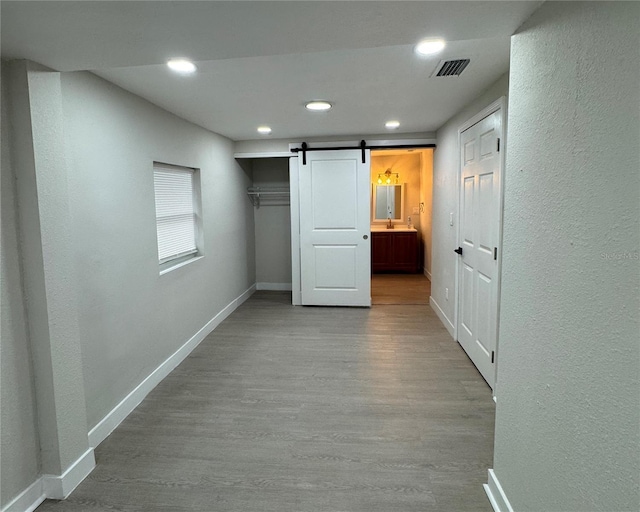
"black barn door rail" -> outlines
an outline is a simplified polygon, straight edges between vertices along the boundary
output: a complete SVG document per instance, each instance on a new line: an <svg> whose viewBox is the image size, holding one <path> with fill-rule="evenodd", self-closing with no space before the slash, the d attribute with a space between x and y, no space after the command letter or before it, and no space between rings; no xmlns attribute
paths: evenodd
<svg viewBox="0 0 640 512"><path fill-rule="evenodd" d="M366 149L374 150L385 149L403 149L426 148L435 148L436 144L416 144L394 145L367 145L366 140L362 140L358 146L319 147L315 148L310 148L306 142L303 141L300 148L292 148L290 152L297 153L302 153L302 161L303 165L306 165L306 153L309 151L328 151L345 150L360 149L362 154L362 163L366 163Z"/></svg>

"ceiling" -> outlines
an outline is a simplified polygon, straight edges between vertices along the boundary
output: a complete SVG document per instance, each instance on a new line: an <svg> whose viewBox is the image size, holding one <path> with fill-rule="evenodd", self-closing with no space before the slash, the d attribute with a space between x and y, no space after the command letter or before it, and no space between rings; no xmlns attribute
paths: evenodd
<svg viewBox="0 0 640 512"><path fill-rule="evenodd" d="M88 70L188 120L237 141L264 138L255 131L259 125L269 125L273 131L268 137L279 138L384 134L384 123L392 118L401 122L398 133L431 133L508 70L510 37L542 2L538 1L279 1L59 1L1 1L1 57L29 59L59 71ZM469 57L472 61L460 77L431 77L440 60ZM412 47L424 37L439 37L448 41L444 52L431 58L417 57ZM164 64L171 57L189 57L199 66L196 75L186 77L173 74ZM304 107L306 100L326 99L335 106L327 113L309 113Z"/></svg>

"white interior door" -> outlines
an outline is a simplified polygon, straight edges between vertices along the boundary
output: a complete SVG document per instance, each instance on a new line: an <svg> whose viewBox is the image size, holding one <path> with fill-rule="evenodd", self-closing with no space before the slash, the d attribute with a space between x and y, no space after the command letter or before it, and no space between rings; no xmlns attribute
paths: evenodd
<svg viewBox="0 0 640 512"><path fill-rule="evenodd" d="M499 145L501 111L497 111L462 132L460 144L461 156L460 229L459 235L461 254L459 268L458 319L457 332L458 340L490 386L494 388L498 313L498 251L500 232L501 182L501 161Z"/></svg>
<svg viewBox="0 0 640 512"><path fill-rule="evenodd" d="M370 152L366 150L366 163L362 163L362 150L308 151L305 165L299 156L300 249L301 269L301 304L309 305L370 306Z"/></svg>

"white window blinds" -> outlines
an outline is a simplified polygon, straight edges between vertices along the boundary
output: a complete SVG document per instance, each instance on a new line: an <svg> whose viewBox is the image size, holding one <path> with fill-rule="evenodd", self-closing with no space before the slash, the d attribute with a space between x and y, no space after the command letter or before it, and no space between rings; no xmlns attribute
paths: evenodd
<svg viewBox="0 0 640 512"><path fill-rule="evenodd" d="M178 258L196 253L196 222L194 204L194 169L154 164L154 180L159 264Z"/></svg>

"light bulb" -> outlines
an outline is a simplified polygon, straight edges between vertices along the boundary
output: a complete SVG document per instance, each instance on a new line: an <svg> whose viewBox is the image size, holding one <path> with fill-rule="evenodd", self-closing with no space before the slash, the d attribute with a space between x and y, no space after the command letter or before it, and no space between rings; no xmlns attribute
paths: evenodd
<svg viewBox="0 0 640 512"><path fill-rule="evenodd" d="M445 42L440 39L429 39L421 41L417 44L415 48L415 52L420 55L425 56L432 55L438 53L443 50L445 46Z"/></svg>
<svg viewBox="0 0 640 512"><path fill-rule="evenodd" d="M172 59L167 62L167 66L172 70L177 73L185 75L194 73L197 69L195 65L190 61L186 59Z"/></svg>
<svg viewBox="0 0 640 512"><path fill-rule="evenodd" d="M332 108L332 104L327 101L321 100L317 100L309 102L304 106L309 110L314 111L326 111Z"/></svg>

